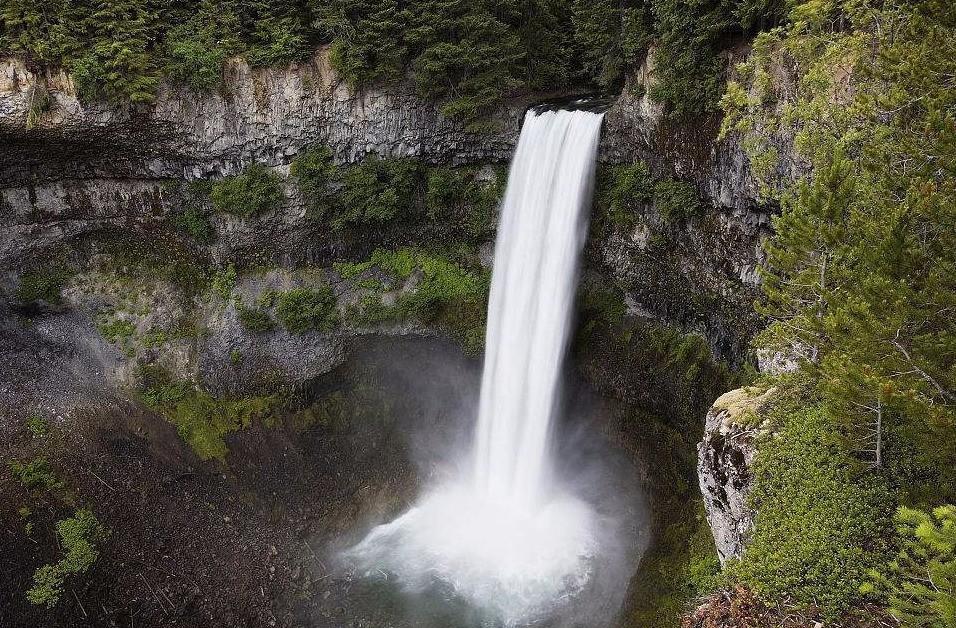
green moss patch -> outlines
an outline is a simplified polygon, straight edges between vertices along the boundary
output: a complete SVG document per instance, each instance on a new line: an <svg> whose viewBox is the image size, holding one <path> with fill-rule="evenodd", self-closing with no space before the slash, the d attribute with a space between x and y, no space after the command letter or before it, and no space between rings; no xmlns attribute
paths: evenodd
<svg viewBox="0 0 956 628"><path fill-rule="evenodd" d="M141 396L144 402L176 425L178 433L202 460L214 460L225 461L228 451L224 438L229 434L249 426L254 422L273 420L276 413L286 402L285 396L281 394L235 398L217 398L191 382L173 379L168 372L158 366L147 366L142 368L139 375Z"/></svg>

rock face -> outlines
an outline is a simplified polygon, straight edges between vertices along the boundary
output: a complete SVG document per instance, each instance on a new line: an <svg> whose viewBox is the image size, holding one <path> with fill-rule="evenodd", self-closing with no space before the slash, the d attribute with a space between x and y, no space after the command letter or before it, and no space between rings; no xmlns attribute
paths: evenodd
<svg viewBox="0 0 956 628"><path fill-rule="evenodd" d="M409 85L352 92L330 67L327 50L320 50L308 61L286 67L253 69L239 59L228 61L220 89L199 93L168 84L161 86L152 105L126 106L80 103L69 77L62 72L39 74L17 59L0 60L0 230L0 271L55 250L61 243L105 229L146 231L185 205L184 191L188 180L229 175L256 161L287 175L289 162L306 146L317 142L329 145L339 163L352 162L369 154L416 157L433 164L501 164L511 157L526 107L541 96L515 100L498 109L487 128L478 133L442 116L437 105L417 96ZM646 314L704 334L721 357L739 359L758 322L752 317L736 320L755 295L760 238L769 230L769 214L759 205L739 141L715 141L717 120L703 120L685 126L671 123L645 94L654 79L654 55L650 55L606 114L599 159L607 164L645 161L654 173L691 180L711 206L706 216L682 226L666 250L654 244L662 220L650 206L633 232L609 234L595 257L626 290L629 301ZM288 185L286 205L279 211L250 222L221 214L212 217L219 237L210 247L213 260L238 259L263 264L325 263L335 245L327 230L308 222L294 186Z"/></svg>
<svg viewBox="0 0 956 628"><path fill-rule="evenodd" d="M220 90L199 93L167 84L161 87L153 104L139 107L80 103L68 76L61 74L38 76L17 59L0 60L0 132L11 142L2 156L0 185L8 187L41 181L97 177L178 178L230 174L255 161L274 166L287 164L304 146L317 141L328 145L340 161L352 161L369 153L392 156L421 156L444 162L504 161L510 156L517 135L522 103L501 109L495 120L498 130L493 133L473 133L439 114L437 105L417 97L410 87L352 93L329 66L327 51L320 51L306 62L282 68L253 69L239 59L228 62ZM27 119L39 91L48 95L50 104L37 114L36 121L28 126Z"/></svg>
<svg viewBox="0 0 956 628"><path fill-rule="evenodd" d="M761 390L753 388L742 388L726 393L717 399L707 414L703 439L698 445L698 478L709 522L721 562L741 555L753 524L754 513L747 502L752 480L751 468L756 452L754 441L757 430L752 424L760 407L774 395L775 389Z"/></svg>

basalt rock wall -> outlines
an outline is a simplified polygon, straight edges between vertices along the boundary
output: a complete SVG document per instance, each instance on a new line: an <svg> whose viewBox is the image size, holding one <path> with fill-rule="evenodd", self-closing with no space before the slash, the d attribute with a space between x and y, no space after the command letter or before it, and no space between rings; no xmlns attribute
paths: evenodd
<svg viewBox="0 0 956 628"><path fill-rule="evenodd" d="M0 230L0 270L11 270L73 238L104 229L145 229L183 206L182 182L231 175L252 163L262 163L287 176L289 163L304 147L316 143L328 145L339 163L351 163L370 154L415 157L432 164L504 164L511 158L527 106L556 95L531 95L505 103L479 132L442 116L436 103L420 98L408 84L352 91L329 65L328 50L319 50L310 60L284 67L252 68L239 58L227 62L221 87L203 93L168 84L162 85L151 105L115 105L80 102L68 74L34 70L18 59L0 60ZM747 307L754 297L761 238L769 228L769 213L760 205L739 141L716 141L717 121L710 119L680 124L669 121L645 94L654 79L653 54L633 75L606 115L599 159L605 163L646 162L654 173L692 181L710 206L706 215L680 227L667 251L654 246L653 230L661 222L651 205L634 231L608 234L596 257L627 293L633 311L704 333L721 356L738 358L757 323ZM255 263L290 264L327 262L331 245L328 229L305 220L305 208L293 185L286 185L287 201L281 210L251 222L226 216L213 217L219 237L212 246L214 259L261 256Z"/></svg>

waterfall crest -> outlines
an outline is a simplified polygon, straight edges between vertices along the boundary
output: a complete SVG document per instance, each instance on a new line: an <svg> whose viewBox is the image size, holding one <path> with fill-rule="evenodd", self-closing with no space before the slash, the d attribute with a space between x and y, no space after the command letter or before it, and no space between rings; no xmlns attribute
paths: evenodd
<svg viewBox="0 0 956 628"><path fill-rule="evenodd" d="M403 588L417 592L447 589L493 617L496 624L515 625L554 611L588 586L598 551L600 520L589 505L550 482L549 439L571 319L580 252L585 237L597 146L603 114L584 111L527 112L509 177L498 230L489 306L486 350L471 472L426 492L411 509L393 521L375 528L345 554L368 577L396 578Z"/></svg>

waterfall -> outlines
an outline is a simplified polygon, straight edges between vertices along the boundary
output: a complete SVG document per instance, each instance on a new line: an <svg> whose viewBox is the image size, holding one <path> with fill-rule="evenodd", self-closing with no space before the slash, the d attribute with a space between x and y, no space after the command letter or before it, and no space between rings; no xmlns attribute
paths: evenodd
<svg viewBox="0 0 956 628"><path fill-rule="evenodd" d="M597 147L603 114L584 111L527 112L508 180L498 231L489 304L486 352L470 473L427 491L410 510L389 523L374 528L364 539L345 553L347 559L368 577L396 581L412 593L451 588L456 595L494 617L494 622L512 626L555 611L587 587L598 554L599 520L589 505L550 481L549 438L569 332L580 251L584 241Z"/></svg>
<svg viewBox="0 0 956 628"><path fill-rule="evenodd" d="M531 508L538 502L547 472L548 437L570 325L578 261L586 230L596 153L603 113L558 110L527 114L509 176L499 224L489 304L486 349L475 450L475 483L489 498Z"/></svg>

